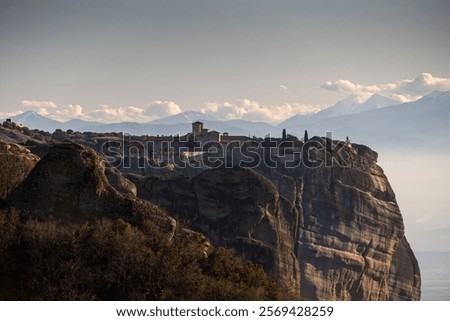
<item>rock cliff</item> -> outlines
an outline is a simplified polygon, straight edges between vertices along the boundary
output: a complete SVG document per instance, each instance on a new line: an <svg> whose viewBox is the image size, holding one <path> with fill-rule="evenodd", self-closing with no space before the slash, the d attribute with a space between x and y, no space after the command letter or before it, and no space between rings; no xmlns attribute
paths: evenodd
<svg viewBox="0 0 450 321"><path fill-rule="evenodd" d="M138 196L164 206L171 214L189 222L192 228L206 234L215 244L234 248L237 252L262 265L275 276L282 280L291 290L299 291L302 298L312 300L420 300L420 274L418 264L405 238L402 217L389 183L381 168L376 163L377 153L362 145L346 145L339 149L333 148L335 142L315 137L316 142L325 148L314 149L313 158L325 160L322 165L312 168L301 163L294 167L273 169L262 166L255 169L233 168L221 168L206 171L192 178L179 177L173 178L144 177L136 175L126 175L137 186Z"/></svg>
<svg viewBox="0 0 450 321"><path fill-rule="evenodd" d="M150 199L159 204L183 220L187 220L194 229L206 234L215 245L234 248L248 259L261 264L274 275L292 288L299 288L299 265L295 257L295 234L300 214L294 205L279 194L273 184L263 176L250 169L241 168L206 171L197 176L193 180L182 178L170 180L155 178L145 178L131 174L129 178L138 186L139 196Z"/></svg>
<svg viewBox="0 0 450 321"><path fill-rule="evenodd" d="M9 195L28 175L38 161L40 159L27 149L17 144L0 142L0 199L6 199Z"/></svg>
<svg viewBox="0 0 450 321"><path fill-rule="evenodd" d="M316 137L312 139L317 145L307 157L324 161L318 166L307 166L301 162L289 167L270 168L262 165L255 168L219 168L201 171L195 177L171 176L147 177L131 174L124 175L114 168L104 166L104 162L94 150L74 143L62 143L40 149L42 160L23 147L12 143L0 143L0 198L7 201L2 205L16 208L22 216L40 219L55 218L65 221L79 223L96 220L100 218L122 219L136 226L145 219L153 220L167 236L173 235L176 223L174 217L186 222L192 230L204 233L214 245L232 248L239 254L261 265L292 291L309 300L420 300L420 273L417 261L405 237L403 222L393 191L383 171L377 164L377 153L362 145L345 145ZM166 208L171 217L161 207Z"/></svg>
<svg viewBox="0 0 450 321"><path fill-rule="evenodd" d="M41 219L54 218L59 219L63 222L69 222L82 223L88 221L94 221L102 218L115 219L122 219L135 225L146 219L150 219L156 222L160 228L170 236L175 227L175 220L162 211L159 207L147 201L134 197L131 192L126 194L119 192L111 186L105 174L105 166L102 158L90 148L73 143L60 143L50 147L46 156L38 162L28 176L11 194L7 200L9 205L19 210L22 216ZM117 185L122 187L126 182L125 178L122 182L114 173L109 176L115 178Z"/></svg>
<svg viewBox="0 0 450 321"><path fill-rule="evenodd" d="M412 251L406 237L403 237L396 249L390 269L389 292L391 300L410 300L411 298L418 299L421 295L420 286L421 288L421 281L419 268L417 260Z"/></svg>

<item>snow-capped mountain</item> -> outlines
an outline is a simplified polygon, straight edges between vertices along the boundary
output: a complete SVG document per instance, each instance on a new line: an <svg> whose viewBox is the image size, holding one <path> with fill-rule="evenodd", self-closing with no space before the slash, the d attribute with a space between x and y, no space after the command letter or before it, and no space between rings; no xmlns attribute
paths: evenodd
<svg viewBox="0 0 450 321"><path fill-rule="evenodd" d="M204 113L189 111L147 123L126 122L111 124L92 123L81 120L72 120L64 123L49 119L33 111L29 111L12 118L16 123L23 124L33 129L40 129L51 132L59 128L65 130L101 132L122 132L137 135L165 135L184 134L191 131L191 123L197 120L204 122L206 128L231 134L262 137L269 133L274 137L280 137L282 130L286 129L288 133L302 137L304 130L308 130L309 134L322 136L331 131L336 139L343 139L347 136L356 141L377 148L381 146L412 146L418 143L425 143L429 145L450 148L450 132L448 128L450 121L450 91L446 92L434 92L414 102L399 104L388 98L377 95L360 104L351 99L341 101L329 108L311 116L296 115L275 126L262 122L254 122L243 120L236 120L222 121Z"/></svg>
<svg viewBox="0 0 450 321"><path fill-rule="evenodd" d="M367 100L363 102L359 101L358 97L351 96L342 100L338 102L332 106L321 111L316 114L311 116L311 120L319 120L327 118L337 117L341 116L361 113L382 108L389 106L398 105L399 103L398 101L382 96L378 94L374 94Z"/></svg>
<svg viewBox="0 0 450 321"><path fill-rule="evenodd" d="M347 136L356 141L370 146L376 149L381 147L394 146L404 147L409 146L433 146L437 148L450 148L450 132L449 128L450 120L450 91L448 92L435 92L416 101L370 110L363 112L333 117L319 118L314 116L303 118L297 123L291 122L285 127L287 131L295 135L302 135L306 129L310 134L324 136L326 132L332 132L335 139L343 139Z"/></svg>
<svg viewBox="0 0 450 321"><path fill-rule="evenodd" d="M402 102L377 94L373 94L368 100L361 104L356 108L355 112L351 112L354 113L360 113L368 111L396 105L400 104Z"/></svg>
<svg viewBox="0 0 450 321"><path fill-rule="evenodd" d="M150 124L168 124L166 125L172 124L187 123L191 123L197 121L206 121L204 120L216 121L217 119L212 116L205 113L193 111L187 111L175 115L162 118L155 120L150 122Z"/></svg>
<svg viewBox="0 0 450 321"><path fill-rule="evenodd" d="M313 117L310 115L303 115L297 114L290 117L284 121L280 123L277 127L286 128L298 125L304 123L309 117Z"/></svg>
<svg viewBox="0 0 450 321"><path fill-rule="evenodd" d="M12 121L18 124L22 124L32 129L38 129L46 131L53 131L57 128L61 128L62 122L61 122L47 118L34 111L27 111L23 113L16 116L12 117Z"/></svg>
<svg viewBox="0 0 450 321"><path fill-rule="evenodd" d="M378 109L399 104L398 101L377 94L373 94L370 98L363 102L360 102L357 96L351 96L339 101L335 104L313 115L295 115L280 123L278 127L288 127L304 123L316 122L324 119L338 117L346 115L356 114Z"/></svg>
<svg viewBox="0 0 450 321"><path fill-rule="evenodd" d="M23 113L16 116L12 117L12 121L18 124L21 124L28 127L32 129L38 129L50 132L52 132L58 129L66 130L71 129L77 131L84 131L83 128L94 128L97 126L101 125L101 123L94 122L90 122L78 119L73 119L66 122L62 122L45 117L34 111L27 111Z"/></svg>

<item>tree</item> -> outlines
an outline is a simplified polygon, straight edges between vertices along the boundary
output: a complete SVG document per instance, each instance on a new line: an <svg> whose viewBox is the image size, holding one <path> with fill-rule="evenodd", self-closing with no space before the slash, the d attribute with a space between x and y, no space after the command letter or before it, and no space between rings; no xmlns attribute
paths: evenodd
<svg viewBox="0 0 450 321"><path fill-rule="evenodd" d="M285 140L286 138L286 129L283 129L282 134L282 139Z"/></svg>
<svg viewBox="0 0 450 321"><path fill-rule="evenodd" d="M305 129L304 136L304 142L307 142L309 140L308 135L307 129L306 131Z"/></svg>

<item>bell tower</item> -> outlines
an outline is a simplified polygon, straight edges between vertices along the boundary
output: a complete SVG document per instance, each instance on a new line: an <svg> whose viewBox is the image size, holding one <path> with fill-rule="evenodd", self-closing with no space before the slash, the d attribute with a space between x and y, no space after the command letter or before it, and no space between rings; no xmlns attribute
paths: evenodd
<svg viewBox="0 0 450 321"><path fill-rule="evenodd" d="M202 133L204 124L202 122L198 121L197 121L193 123L192 124L192 132L195 134L200 134Z"/></svg>

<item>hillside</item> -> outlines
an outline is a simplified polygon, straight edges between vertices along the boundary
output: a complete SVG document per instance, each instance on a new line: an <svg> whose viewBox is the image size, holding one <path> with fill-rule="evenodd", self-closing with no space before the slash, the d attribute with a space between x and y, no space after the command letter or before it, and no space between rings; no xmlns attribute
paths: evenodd
<svg viewBox="0 0 450 321"><path fill-rule="evenodd" d="M118 192L108 181L103 161L92 149L73 143L56 144L50 147L47 154L39 161L28 151L17 145L0 142L0 160L3 164L15 165L4 175L0 176L0 256L3 263L0 272L0 300L275 300L293 298L260 267L242 260L226 250L212 246L206 237L201 234L182 227L162 209L153 203L137 198L131 194ZM23 179L12 186L5 184L12 178Z"/></svg>

